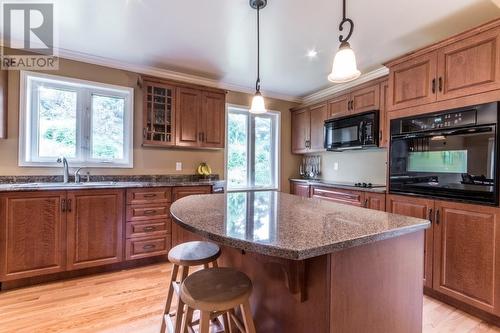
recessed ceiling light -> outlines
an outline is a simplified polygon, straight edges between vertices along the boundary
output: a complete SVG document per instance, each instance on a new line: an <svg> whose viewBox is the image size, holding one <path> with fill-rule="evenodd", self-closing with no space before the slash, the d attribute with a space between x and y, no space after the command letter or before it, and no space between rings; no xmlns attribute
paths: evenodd
<svg viewBox="0 0 500 333"><path fill-rule="evenodd" d="M311 59L316 58L318 53L315 49L312 49L307 52L307 56Z"/></svg>

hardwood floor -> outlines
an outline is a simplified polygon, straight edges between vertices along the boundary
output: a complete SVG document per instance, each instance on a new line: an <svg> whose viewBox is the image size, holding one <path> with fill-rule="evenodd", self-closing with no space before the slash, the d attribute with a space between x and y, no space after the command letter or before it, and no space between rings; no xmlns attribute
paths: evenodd
<svg viewBox="0 0 500 333"><path fill-rule="evenodd" d="M165 299L171 264L159 264L145 267L35 286L0 293L0 333L13 332L92 332L149 333L158 332ZM424 297L424 333L500 333L500 328L491 326L476 318L430 298Z"/></svg>

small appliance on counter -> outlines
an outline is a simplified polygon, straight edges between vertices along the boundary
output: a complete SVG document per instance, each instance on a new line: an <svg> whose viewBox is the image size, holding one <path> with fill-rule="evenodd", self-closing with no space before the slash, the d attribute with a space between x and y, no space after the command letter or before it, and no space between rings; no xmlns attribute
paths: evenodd
<svg viewBox="0 0 500 333"><path fill-rule="evenodd" d="M325 142L324 147L329 151L340 151L360 149L373 148L378 147L379 141L379 111L372 111L368 112L329 120L325 121Z"/></svg>
<svg viewBox="0 0 500 333"><path fill-rule="evenodd" d="M499 102L491 103L457 109L426 115L391 120L391 134L389 176L389 193L404 193L494 205L498 204L498 170L497 166L498 146L498 122Z"/></svg>
<svg viewBox="0 0 500 333"><path fill-rule="evenodd" d="M321 174L321 158L318 154L317 156L304 156L302 160L302 162L299 166L299 173L301 177L301 178L308 179L317 179Z"/></svg>

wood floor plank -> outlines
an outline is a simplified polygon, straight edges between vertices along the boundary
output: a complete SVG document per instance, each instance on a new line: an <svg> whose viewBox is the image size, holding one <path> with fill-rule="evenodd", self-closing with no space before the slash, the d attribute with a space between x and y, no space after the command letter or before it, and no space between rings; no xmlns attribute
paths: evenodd
<svg viewBox="0 0 500 333"><path fill-rule="evenodd" d="M44 333L48 332L55 333L155 333L159 331L171 267L171 264L157 264L151 266L44 284L0 293L0 333ZM423 333L500 333L500 328L489 325L482 321L459 310L428 297L424 297L424 309Z"/></svg>

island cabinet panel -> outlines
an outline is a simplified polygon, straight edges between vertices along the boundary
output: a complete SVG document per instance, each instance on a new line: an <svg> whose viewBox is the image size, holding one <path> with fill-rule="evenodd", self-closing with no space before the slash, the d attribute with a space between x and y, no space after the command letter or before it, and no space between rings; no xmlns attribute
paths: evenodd
<svg viewBox="0 0 500 333"><path fill-rule="evenodd" d="M203 92L202 96L201 123L202 132L201 133L201 146L209 148L224 148L225 144L225 94L221 93Z"/></svg>
<svg viewBox="0 0 500 333"><path fill-rule="evenodd" d="M63 211L65 203L65 191L44 191L42 192L31 192L7 193L0 196L0 280L4 281L36 276L64 271L66 267L66 253L65 249L66 231L66 216Z"/></svg>
<svg viewBox="0 0 500 333"><path fill-rule="evenodd" d="M432 220L434 211L434 200L405 196L387 195L387 202L386 206L387 212L407 216L426 219ZM424 285L427 287L432 288L433 281L432 277L433 273L433 242L434 238L433 231L433 227L425 230L425 235L424 239L425 243L424 250L424 264L423 275Z"/></svg>
<svg viewBox="0 0 500 333"><path fill-rule="evenodd" d="M87 190L69 191L67 194L67 246L68 253L67 262L67 269L74 269L83 268L115 263L119 262L123 260L123 236L124 216L123 212L124 202L124 190L107 190Z"/></svg>
<svg viewBox="0 0 500 333"><path fill-rule="evenodd" d="M291 119L292 135L292 153L298 154L307 152L309 146L310 130L311 123L310 112L308 108L300 109L301 110L292 111Z"/></svg>
<svg viewBox="0 0 500 333"><path fill-rule="evenodd" d="M389 81L389 110L406 108L430 103L436 101L436 91L437 53L434 51L395 65L390 68Z"/></svg>
<svg viewBox="0 0 500 333"><path fill-rule="evenodd" d="M310 197L310 186L306 183L305 183L298 181L290 181L290 193L296 195L303 197Z"/></svg>
<svg viewBox="0 0 500 333"><path fill-rule="evenodd" d="M327 111L327 105L323 103L310 108L310 128L309 151L312 152L324 151L324 121L328 118Z"/></svg>
<svg viewBox="0 0 500 333"><path fill-rule="evenodd" d="M386 211L386 197L384 193L378 193L366 192L362 195L364 195L364 207L366 208L383 211Z"/></svg>
<svg viewBox="0 0 500 333"><path fill-rule="evenodd" d="M479 93L491 90L500 89L500 28L496 28L468 38L459 41L444 47L438 51L438 100L445 100Z"/></svg>
<svg viewBox="0 0 500 333"><path fill-rule="evenodd" d="M498 218L498 208L440 201L436 201L435 207L436 211L436 218L434 228L434 282L433 286L435 290L475 307L500 316L500 293L498 286L500 286L500 226Z"/></svg>
<svg viewBox="0 0 500 333"><path fill-rule="evenodd" d="M375 84L364 88L352 91L350 95L351 102L350 113L359 113L368 111L379 110L380 106L380 88L379 84Z"/></svg>
<svg viewBox="0 0 500 333"><path fill-rule="evenodd" d="M329 187L315 186L311 186L311 197L330 201L338 203L351 205L360 207L364 207L364 193L359 191L354 191L350 190L338 189Z"/></svg>
<svg viewBox="0 0 500 333"><path fill-rule="evenodd" d="M176 133L176 146L195 147L200 146L202 142L201 134L200 113L202 102L202 92L196 89L186 88L179 88L177 92Z"/></svg>

